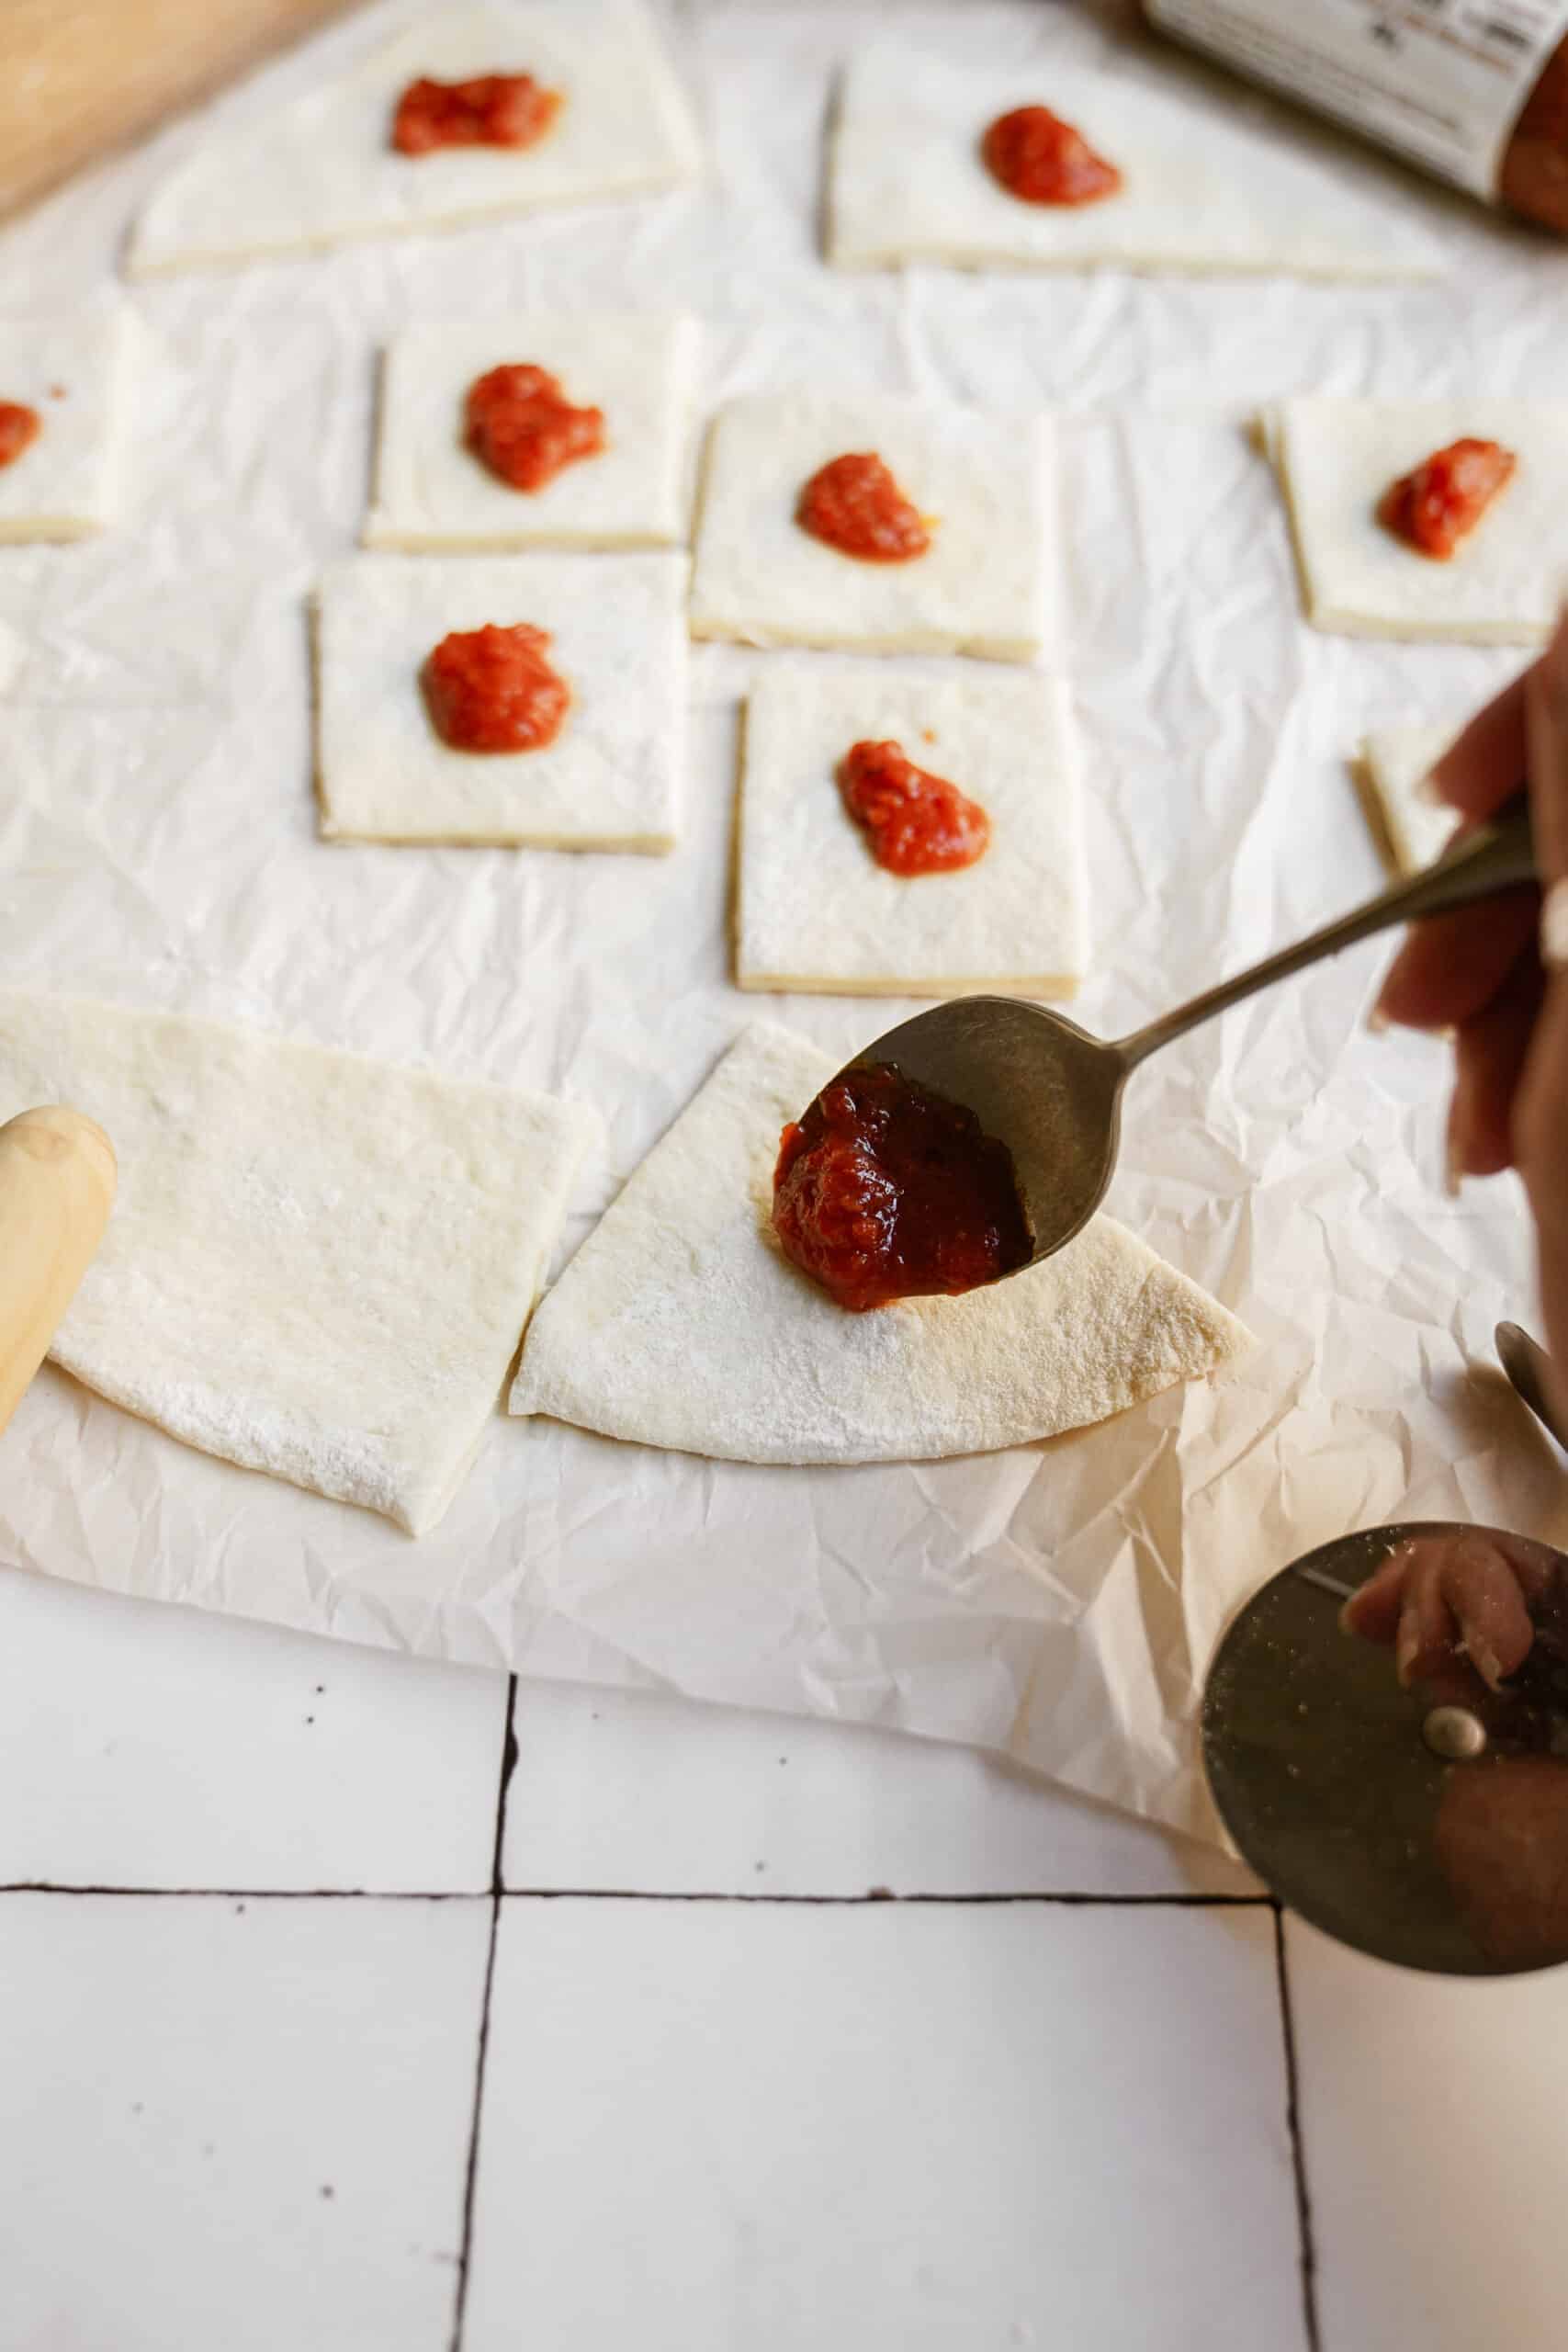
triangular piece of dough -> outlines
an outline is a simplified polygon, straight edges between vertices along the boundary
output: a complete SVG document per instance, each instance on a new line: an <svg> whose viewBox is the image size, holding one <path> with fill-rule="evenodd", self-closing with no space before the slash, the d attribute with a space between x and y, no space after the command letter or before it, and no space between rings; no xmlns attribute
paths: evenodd
<svg viewBox="0 0 1568 2352"><path fill-rule="evenodd" d="M385 1514L413 1533L434 1524L467 1473L545 1272L578 1163L599 1128L593 1114L570 1103L186 1018L45 995L0 990L0 1120L38 1102L67 1102L99 1121L118 1152L120 1188L104 1242L54 1340L54 1360L100 1394L208 1453Z"/></svg>
<svg viewBox="0 0 1568 2352"><path fill-rule="evenodd" d="M723 1458L794 1464L936 1458L1024 1443L1102 1419L1242 1352L1250 1338L1233 1316L1109 1217L1098 1217L1066 1250L1025 1273L957 1299L922 1299L862 1315L847 1314L781 1255L769 1226L773 1166L783 1124L798 1116L837 1065L811 1043L766 1023L744 1032L697 1096L630 1180L536 1315L510 1403L513 1413L545 1413L619 1438Z"/></svg>
<svg viewBox="0 0 1568 2352"><path fill-rule="evenodd" d="M1122 268L1213 274L1287 273L1323 278L1393 278L1435 275L1445 266L1438 243L1331 162L1293 147L1279 120L1213 76L1185 67L1168 52L1120 45L1092 63L1065 11L1043 9L1035 37L995 64L984 31L942 51L902 31L863 48L846 68L831 143L829 253L836 266L860 267L932 262L978 268ZM1020 106L1041 103L1066 119L1124 175L1120 193L1081 207L1021 202L998 185L981 157L981 140L990 121Z"/></svg>
<svg viewBox="0 0 1568 2352"><path fill-rule="evenodd" d="M696 179L701 156L689 109L648 17L634 0L537 0L531 6L435 6L395 40L250 129L224 129L154 189L135 227L128 262L141 276L301 252L365 238L437 230L552 206L659 192ZM536 146L448 148L412 159L390 147L389 130L399 95L423 75L450 82L496 73L526 73L566 99L558 119Z"/></svg>
<svg viewBox="0 0 1568 2352"><path fill-rule="evenodd" d="M1373 729L1361 741L1359 771L1383 848L1397 873L1414 876L1436 861L1450 843L1460 820L1456 810L1426 796L1426 781L1436 763L1455 740L1462 720L1447 724L1416 723Z"/></svg>

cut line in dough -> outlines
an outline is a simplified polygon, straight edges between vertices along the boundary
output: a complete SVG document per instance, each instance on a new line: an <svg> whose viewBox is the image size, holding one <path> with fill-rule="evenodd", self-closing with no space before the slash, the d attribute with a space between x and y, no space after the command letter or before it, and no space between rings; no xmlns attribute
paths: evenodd
<svg viewBox="0 0 1568 2352"><path fill-rule="evenodd" d="M876 652L970 653L1002 661L1032 661L1048 639L1059 616L1059 536L1055 514L1053 438L1042 412L999 413L881 396L829 396L808 390L743 397L723 408L710 431L702 491L691 602L691 634L761 645L796 644ZM825 463L842 454L873 452L883 458L905 495L932 522L931 548L913 560L891 563L861 561L815 538L795 520L800 489Z"/></svg>
<svg viewBox="0 0 1568 2352"><path fill-rule="evenodd" d="M1099 1216L1066 1250L1021 1274L959 1298L925 1298L860 1315L847 1314L781 1255L769 1225L773 1168L782 1125L800 1114L837 1065L811 1043L768 1023L745 1031L690 1104L636 1171L535 1315L509 1404L512 1413L549 1415L620 1440L758 1464L836 1464L929 1459L1021 1445L1100 1419L1241 1354L1251 1339L1235 1317L1112 1220Z"/></svg>
<svg viewBox="0 0 1568 2352"><path fill-rule="evenodd" d="M0 469L0 542L72 541L97 534L117 520L123 489L124 451L131 391L132 353L138 332L129 309L118 297L104 297L75 311L0 320L0 399L20 402L37 411L43 429L17 459Z"/></svg>
<svg viewBox="0 0 1568 2352"><path fill-rule="evenodd" d="M676 842L685 701L686 639L680 600L687 566L680 555L529 554L510 558L355 557L328 570L316 592L317 777L322 837L336 841L667 853ZM544 749L510 754L471 754L448 748L432 727L418 679L425 658L445 635L489 625L531 624L550 632L549 662L570 684L572 699L558 736Z"/></svg>
<svg viewBox="0 0 1568 2352"><path fill-rule="evenodd" d="M674 545L685 537L687 456L696 348L696 323L689 317L627 314L599 317L521 316L466 323L417 325L393 338L383 362L374 501L362 534L366 546L415 552L462 552L538 547L622 548ZM568 467L536 492L522 492L499 481L464 445L462 412L471 382L491 367L521 363L540 365L558 379L569 401L604 411L606 447L600 454Z"/></svg>
<svg viewBox="0 0 1568 2352"><path fill-rule="evenodd" d="M118 1154L120 1187L104 1241L55 1337L53 1360L105 1397L207 1453L386 1515L412 1534L435 1524L468 1472L546 1272L579 1163L600 1132L594 1114L571 1103L198 1020L71 998L0 990L0 1120L39 1102L68 1101L102 1125Z"/></svg>
<svg viewBox="0 0 1568 2352"><path fill-rule="evenodd" d="M1485 644L1540 645L1554 627L1560 586L1568 573L1568 401L1476 395L1422 401L1306 396L1285 400L1265 419L1265 439L1279 473L1292 528L1308 620L1326 632L1401 639ZM1517 458L1517 473L1450 560L1435 560L1407 547L1376 519L1379 503L1390 485L1435 451L1464 436L1497 440Z"/></svg>
<svg viewBox="0 0 1568 2352"><path fill-rule="evenodd" d="M1058 680L994 670L948 676L885 662L833 665L783 659L765 668L748 698L743 738L735 930L739 987L868 995L953 996L980 990L1056 998L1074 995L1085 971L1087 920L1078 752L1068 695ZM835 771L851 744L864 738L897 740L910 760L948 778L986 808L992 823L988 849L971 867L906 878L880 867L843 806Z"/></svg>
<svg viewBox="0 0 1568 2352"><path fill-rule="evenodd" d="M550 207L660 192L695 180L701 155L690 108L647 13L635 0L534 0L526 6L465 6L430 8L409 28L305 96L247 125L224 126L154 189L135 225L127 266L137 277L307 253L359 239L444 230ZM528 73L566 97L555 124L533 148L455 147L412 159L393 151L388 136L398 96L410 81L424 75L450 81L494 73Z"/></svg>
<svg viewBox="0 0 1568 2352"><path fill-rule="evenodd" d="M874 42L846 67L830 148L829 259L840 267L879 267L923 261L985 269L1082 269L1099 266L1211 274L1286 273L1321 278L1369 279L1434 276L1444 266L1437 241L1346 184L1328 165L1286 150L1281 121L1249 123L1236 98L1182 63L1162 58L1158 77L1128 55L1098 69L1065 53L1059 38L1043 34L1037 52L1019 66L993 67L969 54L945 57L898 38ZM1022 203L999 187L980 158L980 141L991 119L1020 106L1037 102L1066 118L1124 175L1120 194L1077 208Z"/></svg>

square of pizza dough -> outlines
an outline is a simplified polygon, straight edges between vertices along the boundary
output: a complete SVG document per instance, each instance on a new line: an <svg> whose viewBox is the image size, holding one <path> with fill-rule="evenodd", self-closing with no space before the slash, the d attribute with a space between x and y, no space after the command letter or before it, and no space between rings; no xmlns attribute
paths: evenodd
<svg viewBox="0 0 1568 2352"><path fill-rule="evenodd" d="M878 396L836 396L803 391L743 397L724 407L711 429L701 494L690 612L692 635L761 645L798 644L880 652L971 653L1006 661L1031 661L1049 638L1060 605L1050 421L1040 412L991 413ZM801 489L827 462L846 453L878 454L931 527L931 546L914 560L892 563L858 560L813 537L795 519Z"/></svg>
<svg viewBox="0 0 1568 2352"><path fill-rule="evenodd" d="M383 364L374 501L362 534L366 545L419 551L499 549L537 545L604 548L676 544L685 537L686 453L696 347L695 322L684 316L626 316L525 317L409 327L388 346ZM570 463L536 492L516 490L500 479L465 445L466 394L476 379L500 364L540 366L557 378L569 402L603 409L606 445L601 452Z"/></svg>
<svg viewBox="0 0 1568 2352"><path fill-rule="evenodd" d="M1437 860L1449 845L1460 822L1457 811L1428 796L1425 786L1434 765L1455 740L1462 721L1446 724L1411 723L1370 730L1360 744L1359 775L1383 840L1380 844L1399 874L1419 873Z"/></svg>
<svg viewBox="0 0 1568 2352"><path fill-rule="evenodd" d="M769 666L751 691L745 718L735 922L737 981L742 989L945 997L983 990L1039 998L1074 995L1087 964L1087 894L1077 746L1068 695L1059 681L1034 674L944 675L870 662L837 667L787 661ZM852 744L894 739L914 763L947 779L985 808L992 822L989 847L972 866L905 877L883 868L842 804L836 769Z"/></svg>
<svg viewBox="0 0 1568 2352"><path fill-rule="evenodd" d="M1283 272L1321 277L1377 278L1433 275L1444 266L1438 243L1315 160L1282 145L1278 123L1247 121L1235 100L1195 74L1162 62L1159 81L1129 58L1100 67L1062 54L1055 36L1043 36L1038 56L1019 66L992 67L970 55L942 55L898 39L879 40L855 57L844 72L830 149L828 256L838 266L889 266L921 261L985 268L1124 268L1211 273ZM980 155L984 132L998 115L1040 103L1071 122L1123 176L1122 188L1103 200L1066 207L1023 202L997 182Z"/></svg>
<svg viewBox="0 0 1568 2352"><path fill-rule="evenodd" d="M54 1361L107 1398L210 1454L387 1515L412 1534L437 1521L466 1476L546 1273L579 1164L600 1133L587 1106L173 1013L11 989L0 992L0 1119L43 1102L72 1102L102 1125L118 1156L119 1184L105 1237L50 1345Z"/></svg>
<svg viewBox="0 0 1568 2352"><path fill-rule="evenodd" d="M353 240L440 230L545 208L660 192L697 179L701 151L687 99L669 63L650 17L636 0L529 0L529 5L429 6L398 37L250 126L226 123L153 190L134 228L127 266L142 276L317 250ZM419 77L451 82L497 74L526 74L565 99L557 118L535 146L455 146L412 157L393 149L389 135L400 94Z"/></svg>
<svg viewBox="0 0 1568 2352"><path fill-rule="evenodd" d="M0 399L35 409L42 426L36 437L11 463L0 468L0 542L73 540L97 534L117 519L119 504L134 323L118 300L103 300L69 313L0 319Z"/></svg>
<svg viewBox="0 0 1568 2352"><path fill-rule="evenodd" d="M650 553L607 557L554 554L412 562L394 557L361 556L329 569L316 592L317 779L321 835L342 841L669 852L676 838L685 695L686 648L681 605L686 561L678 555ZM571 702L558 737L540 750L500 754L455 752L435 734L419 683L424 660L446 634L520 622L549 631L548 660L570 685Z"/></svg>
<svg viewBox="0 0 1568 2352"><path fill-rule="evenodd" d="M1309 621L1323 631L1393 639L1533 645L1550 636L1568 561L1568 401L1476 395L1429 401L1305 397L1284 400L1266 427L1289 505ZM1495 440L1516 455L1516 473L1449 560L1434 560L1414 550L1377 521L1377 506L1389 486L1438 449L1464 436Z"/></svg>

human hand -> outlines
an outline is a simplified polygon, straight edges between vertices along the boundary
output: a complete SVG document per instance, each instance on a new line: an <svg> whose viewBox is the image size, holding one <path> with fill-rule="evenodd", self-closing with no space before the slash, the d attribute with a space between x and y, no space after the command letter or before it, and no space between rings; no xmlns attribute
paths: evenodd
<svg viewBox="0 0 1568 2352"><path fill-rule="evenodd" d="M1515 1166L1522 1177L1536 1225L1542 1297L1550 1349L1558 1366L1568 1366L1568 619L1566 616L1541 658L1471 722L1433 772L1432 788L1469 823L1485 820L1528 780L1545 903L1533 888L1515 891L1414 926L1385 979L1377 1012L1387 1021L1424 1029L1453 1029L1457 1068L1448 1130L1451 1177L1487 1175Z"/></svg>
<svg viewBox="0 0 1568 2352"><path fill-rule="evenodd" d="M1401 1685L1446 1682L1461 1646L1483 1680L1494 1690L1523 1664L1534 1642L1533 1613L1547 1601L1551 1577L1538 1548L1479 1529L1463 1534L1422 1537L1397 1547L1346 1604L1340 1619L1348 1631L1393 1647Z"/></svg>

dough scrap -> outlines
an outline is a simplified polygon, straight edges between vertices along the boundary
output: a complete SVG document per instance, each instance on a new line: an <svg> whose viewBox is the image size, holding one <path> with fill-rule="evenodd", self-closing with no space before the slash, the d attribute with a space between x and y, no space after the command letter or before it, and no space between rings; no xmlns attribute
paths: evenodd
<svg viewBox="0 0 1568 2352"><path fill-rule="evenodd" d="M668 852L676 842L685 703L686 639L681 606L685 559L659 553L599 556L538 553L508 558L409 560L393 556L352 558L325 571L317 591L318 734L317 772L321 835L341 841ZM434 731L418 677L428 652L450 631L523 622L551 632L550 662L570 684L573 700L557 740L542 750L482 756L449 749Z"/></svg>
<svg viewBox="0 0 1568 2352"><path fill-rule="evenodd" d="M1414 876L1433 863L1448 846L1460 821L1454 809L1426 797L1421 788L1435 763L1455 739L1461 721L1446 724L1410 724L1371 730L1361 741L1359 762L1362 777L1371 796L1384 840L1382 843L1398 873Z"/></svg>
<svg viewBox="0 0 1568 2352"><path fill-rule="evenodd" d="M365 545L418 552L500 549L540 546L617 548L676 544L685 537L685 459L696 350L694 320L629 314L602 317L520 316L465 324L423 324L407 329L389 345L383 364L375 500L362 533ZM604 409L607 446L602 453L568 466L538 492L523 493L498 480L463 444L464 397L476 378L495 365L536 363L558 377L570 401Z"/></svg>
<svg viewBox="0 0 1568 2352"><path fill-rule="evenodd" d="M996 671L957 677L877 662L833 667L786 659L769 665L750 692L745 720L737 896L737 978L740 988L947 997L980 990L1062 998L1075 993L1086 967L1087 897L1077 750L1068 694L1057 680ZM863 738L897 740L910 760L949 778L989 812L991 844L976 865L955 872L903 877L881 868L843 806L835 770L852 743Z"/></svg>
<svg viewBox="0 0 1568 2352"><path fill-rule="evenodd" d="M432 9L402 34L311 93L243 129L223 128L153 190L135 226L127 266L139 277L308 252L358 239L440 230L555 206L659 192L695 181L702 164L692 113L646 12L633 0L533 0L525 6L468 6ZM410 81L426 74L446 82L495 72L528 73L567 98L557 121L537 145L525 149L453 148L412 159L392 150L388 135L397 97Z"/></svg>
<svg viewBox="0 0 1568 2352"><path fill-rule="evenodd" d="M1293 528L1308 620L1326 632L1414 640L1532 645L1543 643L1554 625L1559 587L1568 569L1568 401L1478 395L1427 401L1304 397L1285 400L1266 424L1266 436L1280 475ZM1378 522L1375 509L1390 483L1441 447L1465 435L1496 440L1517 454L1516 474L1450 560L1434 560L1406 547Z"/></svg>
<svg viewBox="0 0 1568 2352"><path fill-rule="evenodd" d="M691 634L764 645L795 643L880 652L971 653L1006 661L1032 661L1047 639L1060 607L1052 440L1047 419L1038 412L998 413L879 396L836 397L804 391L741 397L724 407L712 429L706 458L691 601ZM931 549L910 562L877 563L853 559L813 537L794 520L800 488L825 462L851 452L879 454L913 505L935 521Z"/></svg>
<svg viewBox="0 0 1568 2352"><path fill-rule="evenodd" d="M892 266L923 260L979 268L1118 267L1209 273L1286 272L1311 277L1374 279L1437 275L1444 264L1437 242L1342 184L1327 165L1281 150L1277 125L1246 123L1234 97L1224 102L1193 74L1162 87L1130 62L1101 69L1054 55L1048 40L1026 65L994 68L886 39L857 54L844 74L830 159L829 258L839 266ZM997 184L977 152L985 129L998 114L1040 102L1074 124L1125 176L1115 197L1075 209L1021 203Z"/></svg>
<svg viewBox="0 0 1568 2352"><path fill-rule="evenodd" d="M0 542L75 540L97 534L117 519L122 490L123 451L129 409L134 327L126 305L117 298L107 297L72 312L0 320L0 400L19 401L38 411L43 429L18 458L0 469Z"/></svg>
<svg viewBox="0 0 1568 2352"><path fill-rule="evenodd" d="M39 1102L67 1101L101 1123L117 1150L120 1187L104 1242L54 1340L53 1360L102 1396L207 1453L384 1514L414 1534L437 1521L466 1476L547 1269L579 1162L600 1131L595 1114L578 1105L201 1021L64 997L0 990L0 1120Z"/></svg>
<svg viewBox="0 0 1568 2352"><path fill-rule="evenodd" d="M957 1299L920 1299L860 1316L843 1312L781 1255L767 1222L780 1127L802 1112L836 1065L810 1042L766 1023L746 1030L692 1102L638 1169L536 1313L508 1409L549 1415L624 1440L727 1459L794 1464L924 1460L1022 1444L1102 1419L1242 1353L1251 1339L1235 1317L1111 1219L1098 1216L1066 1250L1020 1276Z"/></svg>

